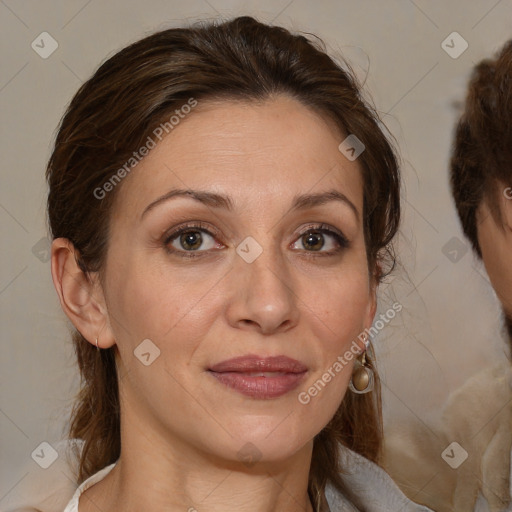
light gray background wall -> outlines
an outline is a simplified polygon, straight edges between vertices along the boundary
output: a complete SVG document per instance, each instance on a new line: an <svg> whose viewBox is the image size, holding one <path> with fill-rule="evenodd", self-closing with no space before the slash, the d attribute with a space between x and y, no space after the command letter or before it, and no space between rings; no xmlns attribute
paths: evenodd
<svg viewBox="0 0 512 512"><path fill-rule="evenodd" d="M73 94L105 58L128 43L157 30L207 18L250 14L295 30L315 33L326 41L331 53L340 52L354 64L385 121L398 140L403 160L404 188L404 219L399 246L403 268L389 285L382 286L380 311L385 311L396 297L405 308L376 341L384 383L384 401L387 432L395 423L433 424L449 394L482 368L502 359L505 345L500 333L500 311L484 270L474 258L461 233L448 188L447 167L451 133L471 66L493 53L512 35L512 0L433 1L281 0L270 1L204 0L99 1L95 0L50 1L0 0L2 73L0 78L1 146L0 230L2 237L0 280L1 333L0 452L0 501L23 477L20 467L30 462L31 452L43 441L53 442L60 439L79 380L66 322L52 285L46 248L44 168L57 124ZM43 60L30 45L45 30L59 43L55 53ZM449 56L441 46L442 41L456 30L470 45L457 59ZM447 242L459 244L456 263L445 255Z"/></svg>

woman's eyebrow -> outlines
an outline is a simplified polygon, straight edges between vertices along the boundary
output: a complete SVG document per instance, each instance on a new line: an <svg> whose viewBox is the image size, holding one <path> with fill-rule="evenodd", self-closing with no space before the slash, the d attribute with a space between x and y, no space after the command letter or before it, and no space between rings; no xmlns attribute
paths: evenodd
<svg viewBox="0 0 512 512"><path fill-rule="evenodd" d="M208 206L218 208L224 208L231 212L234 208L233 203L230 197L220 194L206 191L187 189L172 189L148 205L141 214L141 220L147 213L158 205L178 197L188 197ZM336 201L341 202L348 206L353 212L358 222L359 220L359 211L351 200L343 193L334 189L317 193L297 195L293 198L292 205L289 211L301 210L325 204L332 201Z"/></svg>
<svg viewBox="0 0 512 512"><path fill-rule="evenodd" d="M343 193L335 189L332 189L327 191L317 193L298 195L294 197L291 209L292 211L315 207L334 201L342 202L352 210L355 216L357 221L359 221L359 211L352 201Z"/></svg>

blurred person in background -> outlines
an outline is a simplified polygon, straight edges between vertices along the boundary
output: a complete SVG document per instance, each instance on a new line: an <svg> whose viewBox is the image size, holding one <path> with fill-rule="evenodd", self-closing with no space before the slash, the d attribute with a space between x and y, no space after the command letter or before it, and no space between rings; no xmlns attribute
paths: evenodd
<svg viewBox="0 0 512 512"><path fill-rule="evenodd" d="M508 40L494 59L485 59L475 66L469 84L464 110L456 128L452 152L450 175L452 193L464 233L470 242L477 257L483 262L493 288L502 306L504 323L509 345L504 347L503 364L484 370L455 392L445 411L447 434L452 440L468 445L468 460L458 470L454 501L466 510L475 497L473 484L478 486L474 510L495 512L512 509L511 451L512 447L512 378L510 355L512 339L512 40Z"/></svg>
<svg viewBox="0 0 512 512"><path fill-rule="evenodd" d="M502 306L506 344L503 348L502 361L496 365L484 368L451 393L446 401L440 424L404 426L402 432L394 431L385 441L385 467L408 496L440 512L511 512L512 380L510 349L512 337L512 41L508 41L494 59L485 59L474 67L468 88L464 109L455 129L450 166L451 190L464 233L472 245L476 257L485 265L490 281ZM454 339L462 352L465 348L463 339Z"/></svg>

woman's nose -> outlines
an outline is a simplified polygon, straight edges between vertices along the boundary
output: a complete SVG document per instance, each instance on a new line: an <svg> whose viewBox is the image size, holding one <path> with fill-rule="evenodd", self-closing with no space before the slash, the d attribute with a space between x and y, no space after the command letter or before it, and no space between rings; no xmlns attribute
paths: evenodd
<svg viewBox="0 0 512 512"><path fill-rule="evenodd" d="M228 310L228 319L231 324L239 328L259 330L263 335L287 330L298 323L299 312L298 307L299 300L296 294L297 282L297 277L293 275L285 257L276 250L270 249L270 241L265 250L253 237L247 237L237 248L237 257L234 264L235 267L230 274L230 290Z"/></svg>

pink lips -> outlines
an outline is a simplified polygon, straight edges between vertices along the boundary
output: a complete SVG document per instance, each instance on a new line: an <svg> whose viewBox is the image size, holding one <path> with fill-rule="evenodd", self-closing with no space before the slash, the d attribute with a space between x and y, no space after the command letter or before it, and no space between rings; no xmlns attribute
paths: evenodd
<svg viewBox="0 0 512 512"><path fill-rule="evenodd" d="M297 387L304 377L308 368L298 361L285 356L268 357L264 358L256 355L248 355L224 361L213 366L208 370L216 379L225 385L247 396L262 399L276 398L285 394Z"/></svg>

